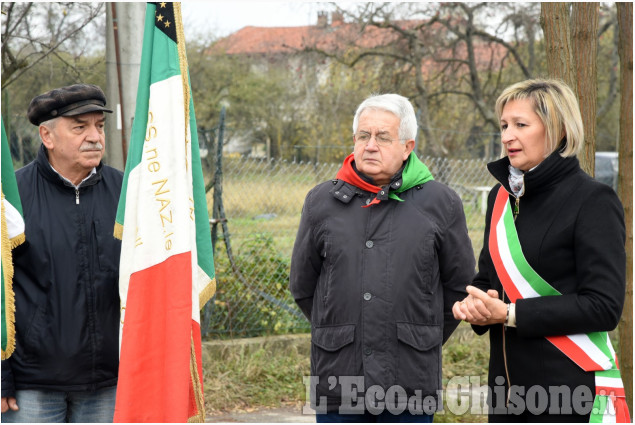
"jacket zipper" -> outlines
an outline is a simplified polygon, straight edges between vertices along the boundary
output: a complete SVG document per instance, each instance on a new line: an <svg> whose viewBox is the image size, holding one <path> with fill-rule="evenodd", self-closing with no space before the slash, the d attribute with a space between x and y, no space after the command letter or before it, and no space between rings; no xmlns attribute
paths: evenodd
<svg viewBox="0 0 635 425"><path fill-rule="evenodd" d="M79 205L79 188L75 188L76 201L76 205Z"/></svg>

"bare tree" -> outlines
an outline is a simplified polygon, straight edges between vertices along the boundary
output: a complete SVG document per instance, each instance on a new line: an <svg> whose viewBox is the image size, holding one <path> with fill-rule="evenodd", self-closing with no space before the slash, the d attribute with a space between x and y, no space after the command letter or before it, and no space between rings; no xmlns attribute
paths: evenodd
<svg viewBox="0 0 635 425"><path fill-rule="evenodd" d="M104 46L103 37L99 38L99 26L104 24L94 20L98 17L105 16L103 3L81 2L55 3L15 3L4 2L2 6L2 80L2 89L7 88L46 57L54 55L72 69L75 65L59 54L62 44L65 51L76 57L80 56L97 45ZM77 75L81 74L80 70L74 69Z"/></svg>
<svg viewBox="0 0 635 425"><path fill-rule="evenodd" d="M352 68L360 64L369 65L371 57L392 65L391 74L402 77L392 79L398 82L392 90L399 90L413 100L419 112L419 122L423 137L422 145L427 145L427 153L435 155L448 155L448 147L435 136L433 118L436 111L442 110L441 104L461 97L469 100L476 112L472 118L483 123L479 128L485 127L496 133L499 126L493 112L492 104L504 86L521 77L527 78L532 74L536 63L534 45L538 20L536 5L520 6L508 4L501 6L484 3L362 3L353 10L337 9L358 29L345 48L330 50L320 47L318 41L305 50L317 51ZM486 140L485 156L492 156L490 140ZM373 45L365 42L370 38L376 41ZM339 38L340 45L346 40ZM498 27L491 23L498 22Z"/></svg>
<svg viewBox="0 0 635 425"><path fill-rule="evenodd" d="M620 118L619 169L618 192L624 207L627 237L625 247L627 260L626 271L626 294L624 307L619 327L620 347L620 366L629 410L633 413L633 297L633 175L633 3L621 3L617 4L617 11L619 35L620 77L621 95Z"/></svg>

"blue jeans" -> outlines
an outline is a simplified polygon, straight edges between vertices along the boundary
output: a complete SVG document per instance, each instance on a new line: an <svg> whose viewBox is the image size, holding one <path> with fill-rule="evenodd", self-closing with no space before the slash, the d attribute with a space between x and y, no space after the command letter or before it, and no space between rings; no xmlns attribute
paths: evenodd
<svg viewBox="0 0 635 425"><path fill-rule="evenodd" d="M321 423L432 423L434 415L420 414L412 414L406 410L403 413L395 415L386 410L378 415L374 415L370 412L366 412L362 414L351 414L329 413L322 414L316 413L316 422Z"/></svg>
<svg viewBox="0 0 635 425"><path fill-rule="evenodd" d="M1 421L10 423L47 422L63 423L68 422L81 422L86 423L103 422L112 422L114 413L116 390L115 386L94 391L72 392L66 392L39 390L16 390L16 397L19 410L15 411L10 410L1 415Z"/></svg>

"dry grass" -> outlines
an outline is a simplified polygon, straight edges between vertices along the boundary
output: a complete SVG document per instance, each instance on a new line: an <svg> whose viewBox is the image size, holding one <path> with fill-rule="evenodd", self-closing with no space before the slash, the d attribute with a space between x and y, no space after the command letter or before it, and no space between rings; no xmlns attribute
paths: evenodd
<svg viewBox="0 0 635 425"><path fill-rule="evenodd" d="M306 391L301 377L310 375L309 345L290 345L284 349L270 351L261 348L251 353L238 350L233 352L224 351L222 357L205 363L204 372L207 415L213 415L234 411L250 411L263 407L279 407L290 404L301 405L305 403ZM452 377L472 375L481 376L481 382L487 383L486 373L489 354L488 337L477 337L467 324L462 323L455 333L443 348L443 378L444 386ZM458 416L453 414L446 408L443 414L435 414L435 422L486 422L486 416L466 414Z"/></svg>

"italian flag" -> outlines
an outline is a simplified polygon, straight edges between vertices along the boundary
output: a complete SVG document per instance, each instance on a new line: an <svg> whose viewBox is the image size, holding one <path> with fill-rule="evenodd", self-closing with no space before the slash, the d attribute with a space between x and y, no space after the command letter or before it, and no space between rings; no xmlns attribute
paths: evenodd
<svg viewBox="0 0 635 425"><path fill-rule="evenodd" d="M16 247L25 241L25 229L20 198L18 191L8 140L3 123L0 118L2 148L1 149L1 183L0 187L1 199L1 257L2 281L1 298L1 316L2 320L1 339L1 360L9 359L15 348L15 310L14 295L12 283L13 273L12 249Z"/></svg>
<svg viewBox="0 0 635 425"><path fill-rule="evenodd" d="M118 208L114 234L122 240L119 283L121 303L120 358L118 386L114 422L203 422L205 417L202 377L200 319L200 310L216 291L209 222L186 56L180 7L179 3L148 3L147 7L136 109L121 196Z"/></svg>

